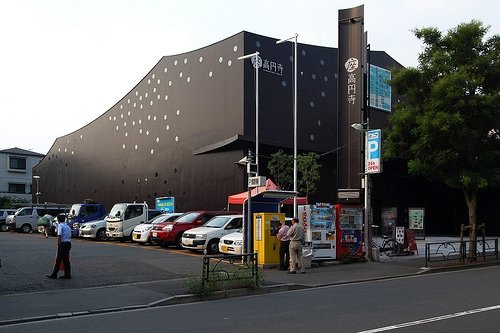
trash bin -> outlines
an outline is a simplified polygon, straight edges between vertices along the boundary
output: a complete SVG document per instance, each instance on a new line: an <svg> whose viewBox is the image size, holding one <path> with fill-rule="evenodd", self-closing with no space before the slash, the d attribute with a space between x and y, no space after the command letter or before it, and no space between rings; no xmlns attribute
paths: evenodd
<svg viewBox="0 0 500 333"><path fill-rule="evenodd" d="M372 250L372 260L376 262L379 262L380 260L380 251L378 247L373 247Z"/></svg>
<svg viewBox="0 0 500 333"><path fill-rule="evenodd" d="M310 245L304 245L303 248L302 256L303 258L303 264L304 268L308 269L311 268L312 262L313 252L312 248L312 244Z"/></svg>

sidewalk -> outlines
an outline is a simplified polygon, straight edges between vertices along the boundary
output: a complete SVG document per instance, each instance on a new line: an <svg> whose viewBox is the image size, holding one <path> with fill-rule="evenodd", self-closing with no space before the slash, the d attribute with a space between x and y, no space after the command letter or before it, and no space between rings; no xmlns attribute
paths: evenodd
<svg viewBox="0 0 500 333"><path fill-rule="evenodd" d="M4 295L0 297L0 307L5 310L0 312L0 326L18 322L23 322L107 312L199 301L199 297L187 294L184 279L168 279L168 280L91 288L49 291L23 294ZM443 269L442 263L430 268L424 268L425 262L425 241L420 241L418 254L413 256L391 257L382 256L380 262L370 262L347 264L330 263L318 266L314 265L303 274L292 274L274 269L263 269L264 287L254 290L233 290L222 292L218 292L207 299L213 299L304 288L390 278L431 272L436 269ZM447 241L449 239L428 239L426 242ZM464 269L463 265L456 267L443 267L445 268ZM491 261L487 264L500 264Z"/></svg>

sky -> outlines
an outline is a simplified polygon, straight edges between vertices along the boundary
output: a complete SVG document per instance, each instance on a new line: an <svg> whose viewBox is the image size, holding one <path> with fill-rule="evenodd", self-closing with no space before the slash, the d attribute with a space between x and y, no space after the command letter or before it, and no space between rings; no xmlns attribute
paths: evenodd
<svg viewBox="0 0 500 333"><path fill-rule="evenodd" d="M163 56L180 54L207 46L245 30L254 33L278 39L291 37L298 32L298 42L327 47L338 47L338 10L365 5L365 29L372 50L383 50L404 66L418 66L417 58L423 46L411 31L416 28L435 27L445 32L461 23L479 20L491 27L488 36L499 33L500 0L368 0L362 1L340 0L254 0L250 1L228 0L0 0L0 31L2 31L0 61L0 150L16 147L46 154L56 139L84 127L110 108L133 88Z"/></svg>

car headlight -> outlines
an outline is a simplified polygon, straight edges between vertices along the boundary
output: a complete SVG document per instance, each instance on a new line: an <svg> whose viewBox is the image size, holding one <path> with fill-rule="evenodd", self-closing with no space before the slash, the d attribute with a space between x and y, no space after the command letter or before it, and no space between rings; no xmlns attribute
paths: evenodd
<svg viewBox="0 0 500 333"><path fill-rule="evenodd" d="M169 232L173 230L173 225L168 225L164 227L163 230L164 231L165 231Z"/></svg>
<svg viewBox="0 0 500 333"><path fill-rule="evenodd" d="M152 226L145 228L144 231L147 232L151 230L152 228Z"/></svg>
<svg viewBox="0 0 500 333"><path fill-rule="evenodd" d="M92 229L96 228L96 225L94 224L89 227Z"/></svg>
<svg viewBox="0 0 500 333"><path fill-rule="evenodd" d="M205 234L196 234L195 237L197 239L206 239L207 237L207 235Z"/></svg>
<svg viewBox="0 0 500 333"><path fill-rule="evenodd" d="M238 240L234 242L234 245L241 246L243 241L242 240Z"/></svg>

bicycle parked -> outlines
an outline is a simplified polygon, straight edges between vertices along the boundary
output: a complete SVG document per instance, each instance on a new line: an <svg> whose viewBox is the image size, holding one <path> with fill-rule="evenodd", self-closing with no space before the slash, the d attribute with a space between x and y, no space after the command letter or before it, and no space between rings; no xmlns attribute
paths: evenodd
<svg viewBox="0 0 500 333"><path fill-rule="evenodd" d="M394 237L383 235L378 234L378 225L372 225L372 248L378 248L380 253L380 254L384 254L390 257L395 256L402 255L404 251L404 244L399 243ZM379 245L379 241L381 241L382 245Z"/></svg>

